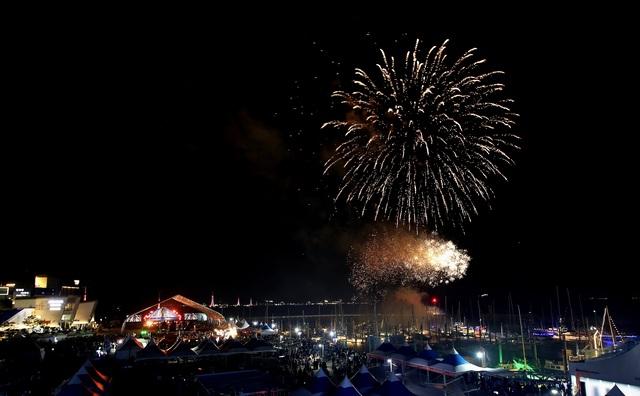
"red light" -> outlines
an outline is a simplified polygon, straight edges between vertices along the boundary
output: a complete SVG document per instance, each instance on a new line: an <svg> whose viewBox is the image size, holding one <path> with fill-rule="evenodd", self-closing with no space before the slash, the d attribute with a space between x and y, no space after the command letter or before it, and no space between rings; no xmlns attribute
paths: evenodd
<svg viewBox="0 0 640 396"><path fill-rule="evenodd" d="M433 297L431 301L433 305L434 304L437 304L437 298L435 297Z"/></svg>

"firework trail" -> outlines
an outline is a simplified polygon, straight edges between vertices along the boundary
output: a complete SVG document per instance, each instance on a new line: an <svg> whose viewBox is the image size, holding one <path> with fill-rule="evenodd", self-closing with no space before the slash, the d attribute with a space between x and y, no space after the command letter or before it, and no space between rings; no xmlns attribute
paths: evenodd
<svg viewBox="0 0 640 396"><path fill-rule="evenodd" d="M452 63L447 59L445 42L439 47L434 46L423 56L417 40L415 47L400 61L382 52L382 61L374 77L356 68L353 91L336 91L333 95L350 108L348 120L327 122L323 125L343 132L341 142L325 165L325 174L337 164L343 164L345 171L336 199L344 199L360 208L363 216L367 210L372 211L375 219L386 219L418 229L440 230L445 225L462 228L478 211L478 204L491 200L493 193L490 182L497 177L504 178L503 167L513 163L509 153L517 149L517 136L510 132L518 115L510 110L512 100L503 97L503 85L496 80L504 73L497 71L479 72L484 60L477 59L473 48Z"/></svg>
<svg viewBox="0 0 640 396"><path fill-rule="evenodd" d="M447 284L463 277L469 265L470 257L465 250L458 249L453 242L442 239L437 234L421 235L405 231L397 231L392 234L373 235L360 249L353 249L350 255L351 269L351 282L360 294L366 295L383 296L387 290L405 286L415 287L432 286Z"/></svg>

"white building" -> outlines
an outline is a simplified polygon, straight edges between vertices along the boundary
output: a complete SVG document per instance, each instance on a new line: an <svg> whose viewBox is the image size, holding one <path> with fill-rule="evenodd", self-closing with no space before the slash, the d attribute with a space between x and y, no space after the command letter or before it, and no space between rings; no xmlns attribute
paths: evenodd
<svg viewBox="0 0 640 396"><path fill-rule="evenodd" d="M67 328L73 326L80 327L93 321L97 301L93 301L83 302L81 296L39 296L30 298L20 298L14 300L14 308L21 309L29 314L28 316L46 322L46 326ZM24 314L17 316L24 319L28 317Z"/></svg>

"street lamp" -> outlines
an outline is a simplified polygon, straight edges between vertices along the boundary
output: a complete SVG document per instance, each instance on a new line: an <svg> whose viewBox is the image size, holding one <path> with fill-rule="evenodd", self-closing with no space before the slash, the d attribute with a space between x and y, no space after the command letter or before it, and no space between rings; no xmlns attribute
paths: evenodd
<svg viewBox="0 0 640 396"><path fill-rule="evenodd" d="M335 331L331 330L329 334L332 339L335 335Z"/></svg>
<svg viewBox="0 0 640 396"><path fill-rule="evenodd" d="M324 359L324 345L322 344L318 344L318 347L321 348L322 352L321 353L321 358Z"/></svg>
<svg viewBox="0 0 640 396"><path fill-rule="evenodd" d="M389 364L390 368L390 372L393 373L393 363L392 359L387 359L387 361Z"/></svg>

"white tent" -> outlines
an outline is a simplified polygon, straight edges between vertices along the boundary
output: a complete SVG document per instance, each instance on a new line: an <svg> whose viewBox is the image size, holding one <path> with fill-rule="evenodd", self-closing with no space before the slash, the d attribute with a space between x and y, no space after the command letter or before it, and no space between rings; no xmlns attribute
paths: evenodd
<svg viewBox="0 0 640 396"><path fill-rule="evenodd" d="M428 366L427 370L448 376L457 376L469 372L498 371L502 369L483 368L468 362L459 354L455 348L453 348L451 353L445 357L442 361ZM415 368L416 366L417 368L418 358L412 360Z"/></svg>
<svg viewBox="0 0 640 396"><path fill-rule="evenodd" d="M603 395L612 390L616 385L623 394L627 395L640 394L640 344L632 344L622 351L608 354L600 357L582 362L570 362L569 369L571 377L572 386L577 386L580 382L584 382L587 395L595 394L599 394Z"/></svg>
<svg viewBox="0 0 640 396"><path fill-rule="evenodd" d="M244 319L242 319L237 322L236 323L236 328L241 330L245 329L249 327L249 323Z"/></svg>
<svg viewBox="0 0 640 396"><path fill-rule="evenodd" d="M265 323L258 329L256 333L258 333L263 336L272 335L276 334L278 332L277 331L273 329L268 325Z"/></svg>

